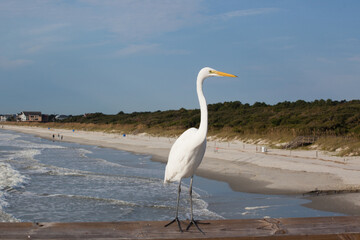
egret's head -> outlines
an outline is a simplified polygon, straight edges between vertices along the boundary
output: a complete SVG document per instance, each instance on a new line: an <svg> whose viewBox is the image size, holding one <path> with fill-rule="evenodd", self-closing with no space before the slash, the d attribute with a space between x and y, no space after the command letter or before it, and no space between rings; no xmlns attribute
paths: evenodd
<svg viewBox="0 0 360 240"><path fill-rule="evenodd" d="M238 76L227 73L221 72L211 68L207 67L203 68L200 72L205 78L208 77L212 77L217 76L217 77L221 76L226 77L236 77Z"/></svg>

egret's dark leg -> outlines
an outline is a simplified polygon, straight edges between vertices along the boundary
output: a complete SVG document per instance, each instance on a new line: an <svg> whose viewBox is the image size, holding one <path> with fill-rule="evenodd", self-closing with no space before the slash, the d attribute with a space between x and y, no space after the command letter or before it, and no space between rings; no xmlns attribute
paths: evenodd
<svg viewBox="0 0 360 240"><path fill-rule="evenodd" d="M191 177L189 193L190 197L190 203L191 215L191 219L189 224L186 229L187 230L192 226L190 225L195 225L200 232L204 234L204 232L199 228L198 224L200 224L200 222L195 220L194 221L193 215L193 211L192 194L192 188L193 180L193 176ZM210 224L208 223L202 223L205 224Z"/></svg>
<svg viewBox="0 0 360 240"><path fill-rule="evenodd" d="M175 219L170 222L163 227L166 227L170 225L176 221L178 225L180 232L184 232L183 231L181 227L180 220L178 218L179 203L180 199L181 185L181 179L179 182L178 190L177 201L176 214Z"/></svg>

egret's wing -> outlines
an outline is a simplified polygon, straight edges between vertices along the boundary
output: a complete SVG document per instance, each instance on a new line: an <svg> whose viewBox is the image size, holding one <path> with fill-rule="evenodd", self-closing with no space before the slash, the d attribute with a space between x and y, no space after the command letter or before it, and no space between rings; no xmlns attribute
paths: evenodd
<svg viewBox="0 0 360 240"><path fill-rule="evenodd" d="M193 140L197 130L196 128L190 128L181 135L175 142L172 147L170 151L165 173L165 177L164 181L178 181L185 176L187 171L189 171L190 164L194 157L194 150Z"/></svg>

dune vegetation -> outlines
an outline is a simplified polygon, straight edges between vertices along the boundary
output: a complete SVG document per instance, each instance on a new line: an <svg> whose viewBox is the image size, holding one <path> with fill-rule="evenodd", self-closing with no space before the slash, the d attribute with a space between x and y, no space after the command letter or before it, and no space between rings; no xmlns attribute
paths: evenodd
<svg viewBox="0 0 360 240"><path fill-rule="evenodd" d="M309 102L299 100L295 102L281 102L274 105L258 102L251 105L242 103L238 101L212 104L208 104L209 118L209 136L215 136L222 139L240 139L255 142L259 140L266 141L273 146L288 142L298 136L316 136L318 140L314 144L320 149L332 151L337 151L339 155L360 155L360 100L345 101L317 100ZM40 124L44 126L49 126L62 128L125 133L145 133L156 135L176 136L189 127L198 127L200 122L200 109L186 109L182 108L177 110L125 113L121 111L117 114L89 113L83 115L73 116L60 122Z"/></svg>

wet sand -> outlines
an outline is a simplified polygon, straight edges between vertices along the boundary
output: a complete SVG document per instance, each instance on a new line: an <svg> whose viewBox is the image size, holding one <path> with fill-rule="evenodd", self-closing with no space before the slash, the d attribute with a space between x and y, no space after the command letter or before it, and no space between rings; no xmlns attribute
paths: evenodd
<svg viewBox="0 0 360 240"><path fill-rule="evenodd" d="M299 195L316 190L339 190L337 191L360 189L360 157L336 157L327 152L307 151L293 151L277 149L270 149L266 152L261 152L262 145L246 144L240 141L225 142L209 139L204 159L197 171L197 175L216 180L227 182L234 191L267 194L290 194ZM59 141L58 134L63 135L63 141L74 142L81 144L93 145L127 151L139 154L147 154L152 155L152 160L166 163L169 152L175 138L155 137L144 134L122 136L122 135L99 132L77 131L31 127L5 125L4 129L12 130L35 135L43 138L52 139ZM305 196L312 201L304 206L322 210L338 212L350 215L360 215L360 193L345 193L347 194L318 195Z"/></svg>

